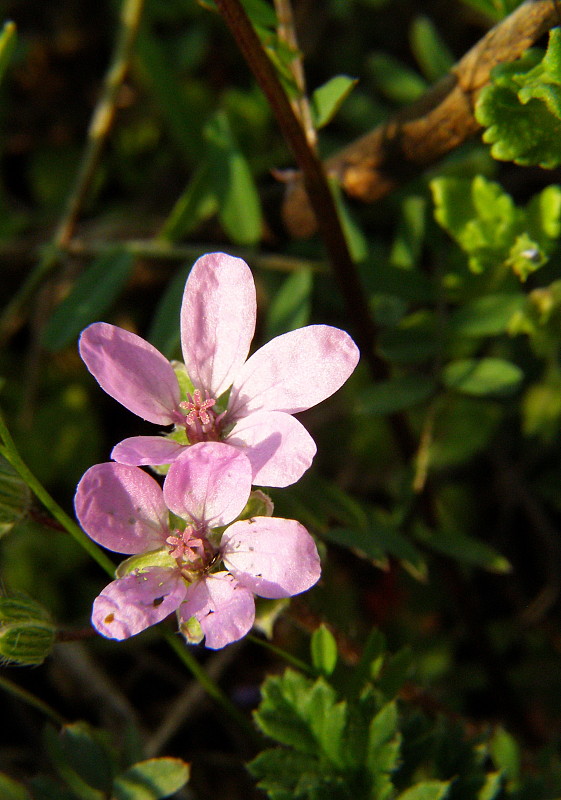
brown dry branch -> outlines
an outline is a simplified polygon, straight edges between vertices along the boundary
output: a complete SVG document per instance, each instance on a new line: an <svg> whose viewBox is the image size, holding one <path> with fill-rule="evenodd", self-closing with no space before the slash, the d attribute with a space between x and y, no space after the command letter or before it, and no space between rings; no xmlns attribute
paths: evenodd
<svg viewBox="0 0 561 800"><path fill-rule="evenodd" d="M515 60L559 21L553 0L527 0L510 15L494 27L455 65L451 71L415 103L399 112L393 117L326 160L324 166L328 174L336 179L348 195L369 204L380 199L439 160L475 134L481 127L474 117L475 102L480 91L489 82L491 70L498 64ZM297 176L292 182L288 182L282 212L283 221L289 234L297 239L311 236L318 227L301 178Z"/></svg>

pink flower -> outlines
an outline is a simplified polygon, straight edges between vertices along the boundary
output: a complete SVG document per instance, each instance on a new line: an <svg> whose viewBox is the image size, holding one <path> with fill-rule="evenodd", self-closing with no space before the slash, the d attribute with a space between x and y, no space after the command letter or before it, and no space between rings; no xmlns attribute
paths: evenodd
<svg viewBox="0 0 561 800"><path fill-rule="evenodd" d="M251 271L243 260L220 253L204 255L196 261L186 283L181 312L181 342L187 375L180 375L188 387L183 400L178 377L171 363L149 343L132 333L106 323L94 323L82 332L79 351L90 372L108 394L142 418L163 426L174 425L174 431L166 436L139 436L123 440L112 451L111 458L130 466L172 463L188 445L203 441L223 441L244 451L251 463L255 485L285 487L297 481L311 464L316 451L315 443L303 426L292 415L316 405L339 389L355 368L360 352L348 334L329 325L312 325L276 337L246 360L256 323L256 293Z"/></svg>
<svg viewBox="0 0 561 800"><path fill-rule="evenodd" d="M245 508L251 492L251 467L246 457L235 448L221 443L198 443L189 448L171 465L162 490L157 481L140 468L112 462L95 465L86 472L78 486L75 499L76 514L83 528L94 541L111 550L131 555L117 570L117 579L110 583L93 602L92 623L99 633L109 638L121 640L134 635L177 611L181 631L189 641L199 641L206 636L206 646L216 650L244 636L252 627L255 615L254 594L268 598L285 598L303 592L316 583L320 575L320 562L313 539L303 526L296 521L264 516L258 516L233 522Z"/></svg>

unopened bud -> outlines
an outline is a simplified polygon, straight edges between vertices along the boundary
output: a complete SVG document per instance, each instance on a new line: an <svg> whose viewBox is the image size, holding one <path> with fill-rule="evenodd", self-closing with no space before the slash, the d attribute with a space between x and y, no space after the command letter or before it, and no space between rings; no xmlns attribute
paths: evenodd
<svg viewBox="0 0 561 800"><path fill-rule="evenodd" d="M21 665L34 665L41 664L51 651L55 640L56 627L53 623L47 610L34 600L20 595L12 597L0 597L0 658Z"/></svg>

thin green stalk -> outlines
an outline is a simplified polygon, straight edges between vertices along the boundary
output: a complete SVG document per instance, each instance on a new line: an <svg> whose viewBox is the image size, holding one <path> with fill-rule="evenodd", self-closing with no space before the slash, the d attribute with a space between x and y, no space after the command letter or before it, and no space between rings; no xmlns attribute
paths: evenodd
<svg viewBox="0 0 561 800"><path fill-rule="evenodd" d="M184 642L175 634L167 632L165 637L169 645L210 697L219 704L240 727L256 745L262 746L263 742L259 734L249 721L232 702L202 667Z"/></svg>
<svg viewBox="0 0 561 800"><path fill-rule="evenodd" d="M0 676L0 687L13 696L18 698L42 713L56 724L62 726L66 724L64 717L46 703L41 700L28 691L22 688L5 677Z"/></svg>
<svg viewBox="0 0 561 800"><path fill-rule="evenodd" d="M115 568L112 562L103 552L60 507L29 469L22 459L8 430L0 414L0 437L4 443L0 448L0 453L14 468L40 501L50 513L76 541L110 576L114 575Z"/></svg>
<svg viewBox="0 0 561 800"><path fill-rule="evenodd" d="M266 640L252 634L248 634L247 639L260 646L268 650L278 656L291 665L300 671L312 677L316 678L320 675L313 667L300 659L290 654L290 653Z"/></svg>

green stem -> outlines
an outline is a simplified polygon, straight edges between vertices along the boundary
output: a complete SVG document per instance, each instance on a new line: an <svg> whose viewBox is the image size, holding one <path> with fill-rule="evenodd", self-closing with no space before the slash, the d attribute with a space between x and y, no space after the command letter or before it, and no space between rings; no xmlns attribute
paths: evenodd
<svg viewBox="0 0 561 800"><path fill-rule="evenodd" d="M11 464L38 499L50 513L88 554L113 578L115 568L111 561L103 552L60 507L29 469L20 456L1 415L0 416L0 437L4 443L0 448L0 453Z"/></svg>
<svg viewBox="0 0 561 800"><path fill-rule="evenodd" d="M220 705L228 714L244 731L255 744L261 747L263 743L259 734L239 709L231 702L227 696L213 680L199 663L183 640L176 634L167 632L165 637L169 645L210 697Z"/></svg>
<svg viewBox="0 0 561 800"><path fill-rule="evenodd" d="M62 726L66 724L66 720L56 711L47 704L28 691L22 688L5 677L0 676L0 687L13 696L25 702L42 713L56 724Z"/></svg>
<svg viewBox="0 0 561 800"><path fill-rule="evenodd" d="M259 637L249 633L246 638L256 644L268 650L281 658L285 661L293 666L300 671L316 679L320 675L312 666L292 655L288 652L277 646Z"/></svg>

